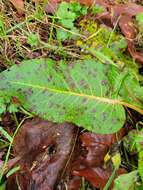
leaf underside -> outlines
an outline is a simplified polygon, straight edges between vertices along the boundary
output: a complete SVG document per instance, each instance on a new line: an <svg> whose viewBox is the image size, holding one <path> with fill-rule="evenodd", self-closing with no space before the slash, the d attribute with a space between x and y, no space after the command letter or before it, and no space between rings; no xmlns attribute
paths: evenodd
<svg viewBox="0 0 143 190"><path fill-rule="evenodd" d="M112 99L111 89L108 78L108 72L110 69L110 65L104 65L94 60L87 60L67 65L65 63L61 62L58 64L49 59L37 59L35 60L25 61L19 65L11 67L10 70L5 71L0 74L0 91L5 92L7 96L11 97L16 96L18 99L25 108L39 116L45 119L56 122L62 122L66 121L74 123L77 125L94 132L102 134L107 134L117 132L124 124L126 118L125 113L123 106L119 104L119 99Z"/></svg>

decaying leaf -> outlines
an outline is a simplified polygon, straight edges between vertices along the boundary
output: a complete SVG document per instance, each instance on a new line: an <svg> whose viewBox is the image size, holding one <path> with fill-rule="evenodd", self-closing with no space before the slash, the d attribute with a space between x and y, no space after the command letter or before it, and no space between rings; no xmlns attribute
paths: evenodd
<svg viewBox="0 0 143 190"><path fill-rule="evenodd" d="M60 176L60 173L66 164L67 161L72 148L75 132L75 127L72 125L67 123L61 124L57 124L46 121L36 119L32 121L27 121L22 127L16 137L14 143L14 148L15 154L22 158L19 162L21 169L21 173L18 174L19 183L22 190L28 189L49 190L53 189L56 182Z"/></svg>
<svg viewBox="0 0 143 190"><path fill-rule="evenodd" d="M94 186L97 188L103 189L103 188L107 182L112 173L112 168L109 167L105 169L103 166L104 166L104 158L107 153L111 147L114 143L122 138L126 133L127 132L125 128L121 130L116 134L108 135L100 135L92 133L88 133L88 132L82 134L80 137L82 143L82 147L84 148L79 157L73 163L72 173L74 176L78 176L83 177L88 181ZM123 173L126 173L125 169L119 168L116 173L117 176ZM72 183L73 185L74 183L74 177L73 179ZM78 188L73 189L77 190Z"/></svg>
<svg viewBox="0 0 143 190"><path fill-rule="evenodd" d="M17 10L19 14L23 14L24 12L24 0L10 0L10 1L14 6Z"/></svg>
<svg viewBox="0 0 143 190"><path fill-rule="evenodd" d="M30 189L47 190L58 189L60 181L63 180L63 183L67 183L69 190L78 190L82 181L80 177L84 177L93 185L100 188L104 186L112 172L112 168L108 168L106 171L103 167L104 163L104 157L107 152L110 148L115 142L123 137L126 133L126 128L120 130L117 134L107 135L99 135L92 133L87 132L82 134L80 138L82 143L82 148L80 143L76 145L80 151L77 157L77 148L73 147L77 133L76 127L71 124L66 123L62 124L58 124L46 121L36 118L31 121L27 121L21 128L15 138L14 143L14 148L15 156L19 158L18 164L20 165L21 171L16 174L18 178L19 183L21 190ZM63 171L65 167L68 172L69 177L64 178ZM9 180L7 188L9 188L14 179L12 176ZM126 171L119 170L122 173ZM73 153L74 157L69 154ZM70 166L69 163L69 158L70 159ZM101 154L99 158L99 153Z"/></svg>
<svg viewBox="0 0 143 190"><path fill-rule="evenodd" d="M77 175L73 176L72 177L69 181L67 185L68 186L68 190L78 190L80 188L82 181L80 176L75 176Z"/></svg>
<svg viewBox="0 0 143 190"><path fill-rule="evenodd" d="M103 168L97 167L95 168L85 168L74 171L73 174L76 175L83 177L93 185L94 187L102 189L106 184L111 174L112 174L111 171L104 170Z"/></svg>
<svg viewBox="0 0 143 190"><path fill-rule="evenodd" d="M118 140L122 138L125 134L126 129L121 129L117 134L101 135L96 134L92 133L83 133L80 137L80 138L82 142L82 146L86 148L86 155L83 160L83 161L87 166L102 167L104 163L104 158L109 149L117 140L118 137Z"/></svg>
<svg viewBox="0 0 143 190"><path fill-rule="evenodd" d="M139 5L138 5L135 3L128 3L116 5L116 3L114 4L107 3L103 3L104 1L103 2L99 0L98 3L103 6L104 6L105 9L108 10L107 12L99 14L97 17L97 18L102 20L105 21L105 24L111 24L114 26L116 23L118 21L123 34L124 34L128 42L128 49L132 57L136 60L141 63L143 63L143 54L139 52L136 51L134 43L135 38L137 34L137 31L133 21L133 17L139 13L142 13L143 11L143 6ZM119 21L117 20L119 19Z"/></svg>

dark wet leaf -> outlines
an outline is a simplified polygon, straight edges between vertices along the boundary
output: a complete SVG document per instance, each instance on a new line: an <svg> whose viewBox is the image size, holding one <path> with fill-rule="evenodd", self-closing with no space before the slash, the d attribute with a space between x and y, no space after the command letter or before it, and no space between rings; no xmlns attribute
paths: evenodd
<svg viewBox="0 0 143 190"><path fill-rule="evenodd" d="M111 167L106 168L103 168L104 164L104 158L107 153L111 147L115 142L120 140L126 133L129 130L124 128L125 129L120 130L117 134L107 135L100 135L92 133L88 133L88 132L82 134L80 137L82 144L83 151L81 151L81 153L77 160L73 163L73 169L72 167L73 172L72 172L74 176L78 176L83 177L88 181L94 186L98 188L103 188L107 182L113 171ZM127 172L123 169L119 169L118 171L117 169L116 175ZM77 190L76 188L73 190Z"/></svg>
<svg viewBox="0 0 143 190"><path fill-rule="evenodd" d="M67 185L68 186L68 190L78 190L80 188L81 184L82 181L80 176L72 176L72 180L71 178L69 182Z"/></svg>
<svg viewBox="0 0 143 190"><path fill-rule="evenodd" d="M91 167L93 168L88 168L80 169L76 171L73 172L75 176L76 175L83 177L88 181L95 187L100 189L101 190L103 189L109 179L112 174L113 171L112 170L104 169L101 167ZM126 170L125 170L121 168L116 171L116 176L120 175L121 174L126 173Z"/></svg>
<svg viewBox="0 0 143 190"><path fill-rule="evenodd" d="M103 169L104 168L97 167L95 168L88 168L82 169L75 171L74 170L74 174L85 178L87 180L94 186L97 188L103 188L106 184L111 174L112 173L108 171Z"/></svg>
<svg viewBox="0 0 143 190"><path fill-rule="evenodd" d="M36 118L35 120L27 122L23 125L15 139L14 146L15 154L22 158L19 163L21 167L21 171L18 175L20 186L22 190L28 189L49 190L53 188L57 181L60 176L60 173L64 167L66 163L72 148L74 136L75 129L73 125L67 123L58 125L50 122L41 120Z"/></svg>
<svg viewBox="0 0 143 190"><path fill-rule="evenodd" d="M88 166L101 167L103 166L104 162L104 158L109 149L117 140L118 137L118 140L122 138L125 134L126 130L124 128L117 133L118 134L100 135L92 133L83 133L80 138L82 142L82 146L86 149L86 155L84 156L83 163Z"/></svg>

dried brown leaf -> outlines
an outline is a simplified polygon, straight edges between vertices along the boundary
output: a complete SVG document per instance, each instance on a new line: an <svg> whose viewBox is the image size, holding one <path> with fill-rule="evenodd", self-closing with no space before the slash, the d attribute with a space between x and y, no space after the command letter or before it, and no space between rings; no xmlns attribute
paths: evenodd
<svg viewBox="0 0 143 190"><path fill-rule="evenodd" d="M17 10L19 14L24 14L24 1L22 0L10 0L10 1Z"/></svg>

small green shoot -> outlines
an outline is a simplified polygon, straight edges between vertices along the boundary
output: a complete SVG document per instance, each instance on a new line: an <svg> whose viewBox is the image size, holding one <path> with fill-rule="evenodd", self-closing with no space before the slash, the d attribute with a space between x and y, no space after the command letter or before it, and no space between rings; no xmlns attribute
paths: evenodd
<svg viewBox="0 0 143 190"><path fill-rule="evenodd" d="M32 47L37 46L39 42L39 38L38 34L30 33L27 39L28 44Z"/></svg>

